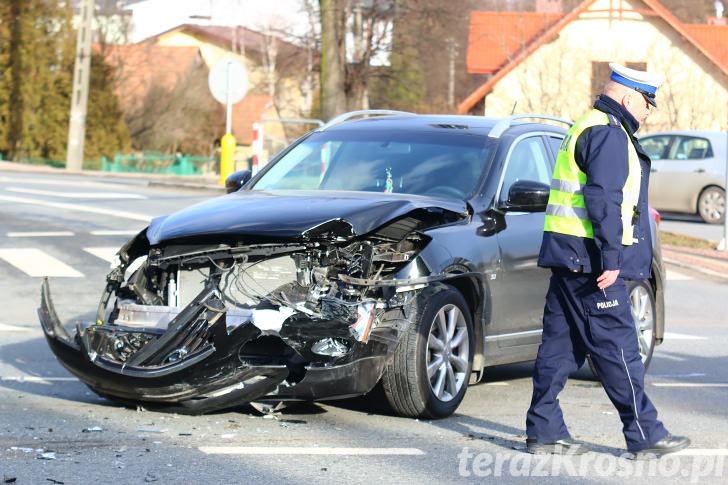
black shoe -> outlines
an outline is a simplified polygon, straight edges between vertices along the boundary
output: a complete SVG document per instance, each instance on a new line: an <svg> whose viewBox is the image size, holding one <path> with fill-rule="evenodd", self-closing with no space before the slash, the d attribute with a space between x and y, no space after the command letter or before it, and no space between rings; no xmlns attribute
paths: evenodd
<svg viewBox="0 0 728 485"><path fill-rule="evenodd" d="M660 440L650 447L636 452L634 454L634 459L643 459L656 458L664 455L682 450L688 447L691 442L689 438L682 436L675 436L668 434L667 436Z"/></svg>
<svg viewBox="0 0 728 485"><path fill-rule="evenodd" d="M577 442L571 438L566 438L550 443L540 443L534 438L527 438L527 451L532 454L548 454L571 455L579 455L590 451L588 447L585 444Z"/></svg>

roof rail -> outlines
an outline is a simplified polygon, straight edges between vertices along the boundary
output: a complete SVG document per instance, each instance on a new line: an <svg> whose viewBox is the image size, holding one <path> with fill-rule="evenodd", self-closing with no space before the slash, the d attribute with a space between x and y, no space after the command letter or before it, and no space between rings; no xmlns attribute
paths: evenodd
<svg viewBox="0 0 728 485"><path fill-rule="evenodd" d="M493 127L488 134L488 137L495 138L499 138L508 128L512 126L512 122L516 120L527 118L541 119L559 122L566 124L569 126L573 125L573 121L560 118L537 114L514 114L501 119Z"/></svg>
<svg viewBox="0 0 728 485"><path fill-rule="evenodd" d="M380 109L374 109L370 110L361 110L344 113L332 119L322 126L316 129L316 131L323 131L333 126L344 122L354 117L361 116L384 115L399 115L416 116L415 113L401 111Z"/></svg>

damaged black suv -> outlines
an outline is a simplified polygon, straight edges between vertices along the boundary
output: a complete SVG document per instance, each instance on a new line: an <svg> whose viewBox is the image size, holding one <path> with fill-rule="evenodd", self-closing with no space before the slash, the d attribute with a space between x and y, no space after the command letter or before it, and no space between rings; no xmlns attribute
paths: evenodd
<svg viewBox="0 0 728 485"><path fill-rule="evenodd" d="M555 155L566 129L547 123L565 121L537 115L517 115L499 119L469 116L423 115L379 110L345 114L298 139L253 177L246 170L228 178L228 194L155 220L120 250L101 299L95 322L77 326L73 336L63 327L53 309L48 282L44 280L39 315L49 345L64 366L99 394L119 402L184 413L204 413L258 400L318 400L366 394L380 383L393 411L404 416L435 418L451 415L462 401L469 383L478 382L487 366L534 360L541 337L541 315L550 273L536 265ZM657 245L651 279L629 284L642 357L647 362L663 333L663 270Z"/></svg>

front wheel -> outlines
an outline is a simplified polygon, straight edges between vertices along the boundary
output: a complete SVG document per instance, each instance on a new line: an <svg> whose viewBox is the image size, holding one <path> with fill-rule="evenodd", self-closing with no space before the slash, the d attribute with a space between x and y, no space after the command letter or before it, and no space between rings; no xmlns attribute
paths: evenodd
<svg viewBox="0 0 728 485"><path fill-rule="evenodd" d="M472 367L474 343L472 320L468 306L460 293L451 287L444 285L434 285L421 293L415 301L416 309L411 314L411 321L382 377L382 383L388 402L398 415L428 419L446 417L455 412L465 395Z"/></svg>
<svg viewBox="0 0 728 485"><path fill-rule="evenodd" d="M700 195L698 202L698 212L699 214L705 222L713 224L721 224L724 222L725 214L726 199L724 190L716 186L712 186L705 189Z"/></svg>

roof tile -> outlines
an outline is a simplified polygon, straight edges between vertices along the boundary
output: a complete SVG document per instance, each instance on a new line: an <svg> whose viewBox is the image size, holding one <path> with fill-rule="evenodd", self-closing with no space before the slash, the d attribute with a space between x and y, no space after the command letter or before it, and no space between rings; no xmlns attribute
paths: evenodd
<svg viewBox="0 0 728 485"><path fill-rule="evenodd" d="M532 12L472 12L470 20L469 43L467 57L467 64L468 72L475 73L491 73L496 71L537 38L550 26L559 20L564 14Z"/></svg>

